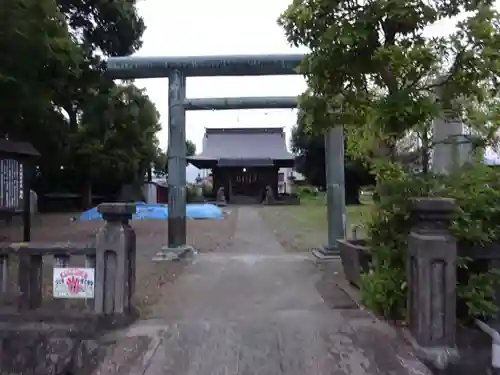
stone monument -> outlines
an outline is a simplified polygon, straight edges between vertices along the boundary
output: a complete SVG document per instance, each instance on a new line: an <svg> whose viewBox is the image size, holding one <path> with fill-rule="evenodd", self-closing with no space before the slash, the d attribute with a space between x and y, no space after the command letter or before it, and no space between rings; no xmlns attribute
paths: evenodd
<svg viewBox="0 0 500 375"><path fill-rule="evenodd" d="M274 192L271 186L269 185L267 185L265 189L265 198L263 203L266 204L271 204L275 202Z"/></svg>
<svg viewBox="0 0 500 375"><path fill-rule="evenodd" d="M432 170L437 173L444 174L448 174L454 169L472 160L473 154L473 145L469 138L465 133L465 127L461 120L451 113L447 113L444 109L433 121L432 129L434 146L432 160ZM441 100L443 93L443 89L439 86L436 90L437 100ZM455 100L455 105L460 105L459 101ZM447 79L443 76L438 81Z"/></svg>
<svg viewBox="0 0 500 375"><path fill-rule="evenodd" d="M217 192L216 199L216 204L219 206L226 206L227 203L226 200L224 187L220 187Z"/></svg>

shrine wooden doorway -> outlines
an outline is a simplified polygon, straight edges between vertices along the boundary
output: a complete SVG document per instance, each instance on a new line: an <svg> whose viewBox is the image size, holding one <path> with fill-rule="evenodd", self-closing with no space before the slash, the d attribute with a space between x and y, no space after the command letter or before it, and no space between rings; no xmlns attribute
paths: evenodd
<svg viewBox="0 0 500 375"><path fill-rule="evenodd" d="M231 190L231 194L235 196L247 196L256 197L260 195L262 188L261 174L259 169L253 168L239 168L232 171L230 175Z"/></svg>

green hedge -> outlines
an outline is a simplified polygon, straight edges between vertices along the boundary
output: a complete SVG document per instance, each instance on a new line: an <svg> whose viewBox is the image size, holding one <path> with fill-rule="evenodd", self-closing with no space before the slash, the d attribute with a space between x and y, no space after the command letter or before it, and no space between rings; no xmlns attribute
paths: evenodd
<svg viewBox="0 0 500 375"><path fill-rule="evenodd" d="M400 166L392 164L377 167L377 191L378 199L375 203L374 212L368 227L369 242L373 258L373 267L370 272L362 276L362 299L367 307L389 319L404 319L406 314L406 298L407 290L406 267L407 238L411 228L410 211L410 197L447 197L456 199L457 209L450 228L459 242L468 246L484 246L500 240L500 170L479 164L465 166L448 176L428 174L424 175L405 172ZM499 285L499 278L495 272L472 274L466 285L458 285L459 296L467 306L470 317L488 317L498 310L493 302L495 287ZM467 267L469 259L459 259L461 267Z"/></svg>

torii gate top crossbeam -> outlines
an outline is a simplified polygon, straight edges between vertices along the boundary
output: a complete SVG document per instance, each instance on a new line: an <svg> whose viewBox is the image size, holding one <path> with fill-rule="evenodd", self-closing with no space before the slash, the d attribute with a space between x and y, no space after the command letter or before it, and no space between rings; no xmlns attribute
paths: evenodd
<svg viewBox="0 0 500 375"><path fill-rule="evenodd" d="M115 79L132 79L168 77L170 72L180 69L186 77L219 76L248 76L271 75L291 75L298 74L296 68L305 56L301 54L280 54L278 55L238 55L216 56L176 57L110 57L107 62L108 73Z"/></svg>

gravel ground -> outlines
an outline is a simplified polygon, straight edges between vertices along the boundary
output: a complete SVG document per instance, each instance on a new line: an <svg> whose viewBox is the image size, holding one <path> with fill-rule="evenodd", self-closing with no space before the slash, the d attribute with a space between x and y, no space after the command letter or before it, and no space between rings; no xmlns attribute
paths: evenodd
<svg viewBox="0 0 500 375"><path fill-rule="evenodd" d="M131 222L137 236L137 268L136 305L139 309L142 317L147 317L152 307L160 298L162 286L175 280L183 271L185 263L181 262L152 262L152 258L159 249L167 242L167 222L162 220L138 220ZM48 214L39 216L33 220L32 241L64 241L85 242L91 240L99 228L103 225L103 221L79 222L70 222L72 214ZM192 245L200 252L211 252L217 249L223 249L232 243L234 234L237 213L235 208L227 209L225 220L189 220L187 224L188 238L188 244ZM44 257L44 304L50 305L53 300L51 296L53 257ZM0 241L10 242L15 241L22 241L22 227L14 223L10 228L6 228L3 222L0 222ZM11 259L10 264L10 279L14 286L17 280L17 274L16 259ZM76 266L83 266L83 259L74 258L71 263ZM83 307L77 303L78 308Z"/></svg>

